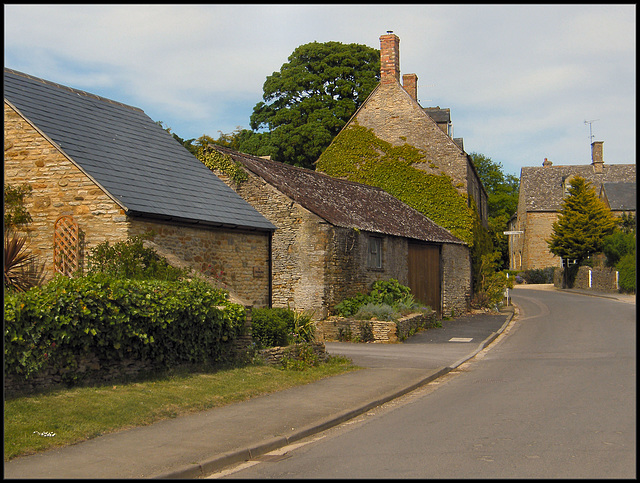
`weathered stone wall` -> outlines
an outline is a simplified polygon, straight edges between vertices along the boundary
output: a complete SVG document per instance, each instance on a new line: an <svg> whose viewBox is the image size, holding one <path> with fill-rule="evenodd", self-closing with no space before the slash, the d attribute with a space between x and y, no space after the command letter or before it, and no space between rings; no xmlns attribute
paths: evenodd
<svg viewBox="0 0 640 483"><path fill-rule="evenodd" d="M31 215L33 221L28 227L29 249L45 263L45 274L48 280L54 275L53 258L53 242L54 224L60 216L71 215L84 233L86 245L85 249L108 240L117 240L127 238L128 222L123 209L25 120L5 103L4 136L4 159L5 183L16 186L28 183L33 189L31 196L27 197L25 206Z"/></svg>
<svg viewBox="0 0 640 483"><path fill-rule="evenodd" d="M552 235L552 225L557 219L557 213L553 212L528 212L523 215L524 219L522 224L524 233L513 238L522 239L517 242L522 244L522 270L539 269L555 266L561 266L561 259L552 254L549 250L547 239Z"/></svg>
<svg viewBox="0 0 640 483"><path fill-rule="evenodd" d="M258 356L264 363L269 365L278 366L283 363L283 359L288 358L294 360L303 360L305 355L304 352L307 346L304 344L293 344L293 345L282 347L276 347L260 350ZM325 362L329 356L326 352L325 344L322 342L317 342L310 345L312 351L315 357L317 357L319 362Z"/></svg>
<svg viewBox="0 0 640 483"><path fill-rule="evenodd" d="M233 230L201 228L172 224L165 224L127 216L121 206L117 203L23 118L5 103L5 154L4 159L5 183L16 186L27 183L33 187L32 195L27 197L25 206L34 220L28 227L29 248L45 265L46 278L50 279L54 274L53 259L53 238L55 221L62 215L71 215L79 225L84 241L81 251L85 259L91 248L106 241L113 243L152 230L156 233L153 241L178 258L209 275L222 273L221 280L229 291L234 293L248 305L261 307L269 305L269 233L247 233Z"/></svg>
<svg viewBox="0 0 640 483"><path fill-rule="evenodd" d="M468 195L474 199L483 219L486 220L487 210L487 198L481 193L479 180L469 165L468 157L449 136L425 113L421 107L398 82L382 83L357 113L355 120L361 126L372 129L377 137L396 146L408 144L424 152L428 162L415 166L435 175L444 173L451 177L455 188L462 194Z"/></svg>
<svg viewBox="0 0 640 483"><path fill-rule="evenodd" d="M602 267L594 268L586 266L579 266L577 274L571 288L586 290L593 290L594 292L615 293L619 293L618 278L617 270L611 267ZM564 273L563 269L559 268L554 271L554 286L559 287L563 287L563 279Z"/></svg>
<svg viewBox="0 0 640 483"><path fill-rule="evenodd" d="M403 238L353 230L345 228L335 227L332 241L327 260L327 284L325 288L325 299L330 309L346 298L352 297L359 293L365 294L369 292L373 283L380 280L396 279L402 285L408 285L408 240ZM368 268L368 243L371 236L382 238L382 268Z"/></svg>
<svg viewBox="0 0 640 483"><path fill-rule="evenodd" d="M332 236L333 227L252 173L248 173L249 179L239 184L234 183L222 172L216 171L217 175L266 218L277 227L272 240L273 277L272 290L272 307L281 307L313 314L314 319L323 318L326 314L325 288L326 284L325 267L328 244Z"/></svg>
<svg viewBox="0 0 640 483"><path fill-rule="evenodd" d="M178 266L188 266L205 275L219 287L229 291L237 299L231 300L246 306L261 307L269 307L269 245L268 234L260 232L244 232L225 229L211 229L174 224L131 218L129 234L133 236L153 232L152 242L158 247L157 252L162 255L168 254L179 259Z"/></svg>
<svg viewBox="0 0 640 483"><path fill-rule="evenodd" d="M465 245L443 244L441 249L442 269L442 313L448 315L453 314L458 315L466 312L469 306L472 292L472 288L471 257L469 248Z"/></svg>
<svg viewBox="0 0 640 483"><path fill-rule="evenodd" d="M400 318L397 322L391 321L367 320L359 320L352 318L348 318L332 316L316 323L317 337L321 338L325 341L343 341L347 340L352 341L361 340L363 332L363 325L369 324L373 335L373 343L394 343L405 339L417 330L430 327L436 322L436 313L432 312L429 314L411 314L405 317Z"/></svg>

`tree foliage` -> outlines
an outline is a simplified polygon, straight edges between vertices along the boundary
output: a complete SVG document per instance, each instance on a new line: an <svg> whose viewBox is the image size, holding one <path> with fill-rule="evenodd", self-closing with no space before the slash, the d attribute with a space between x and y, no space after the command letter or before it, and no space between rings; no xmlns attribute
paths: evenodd
<svg viewBox="0 0 640 483"><path fill-rule="evenodd" d="M32 220L31 216L25 206L25 198L31 194L33 188L27 184L19 186L13 186L6 184L4 186L4 230L6 231L19 228L29 224Z"/></svg>
<svg viewBox="0 0 640 483"><path fill-rule="evenodd" d="M498 265L504 268L508 268L509 262L508 238L503 233L507 228L509 219L517 211L519 188L519 181L516 176L504 173L501 163L492 161L490 158L478 153L471 153L470 155L481 181L487 192L488 216L488 231L494 248L502 254Z"/></svg>
<svg viewBox="0 0 640 483"><path fill-rule="evenodd" d="M380 63L378 50L364 45L335 42L313 42L297 47L279 71L268 76L263 86L263 100L254 107L250 120L251 127L255 132L251 135L240 132L244 136L241 143L244 152L259 155L271 155L272 159L303 167L312 168L315 161L379 82Z"/></svg>
<svg viewBox="0 0 640 483"><path fill-rule="evenodd" d="M558 218L553 224L551 237L547 241L551 253L564 259L575 259L578 264L590 254L602 251L604 238L608 235L612 234L617 225L617 221L602 200L598 198L594 189L588 181L580 177L576 177L571 180L571 185L561 207Z"/></svg>

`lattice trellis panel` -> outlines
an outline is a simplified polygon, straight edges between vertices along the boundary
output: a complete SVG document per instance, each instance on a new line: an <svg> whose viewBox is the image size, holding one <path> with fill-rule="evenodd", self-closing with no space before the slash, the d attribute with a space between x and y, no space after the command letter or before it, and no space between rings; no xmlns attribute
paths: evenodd
<svg viewBox="0 0 640 483"><path fill-rule="evenodd" d="M73 276L78 271L80 264L80 243L79 228L77 222L70 216L61 216L56 221L54 227L54 265L55 271L69 277Z"/></svg>

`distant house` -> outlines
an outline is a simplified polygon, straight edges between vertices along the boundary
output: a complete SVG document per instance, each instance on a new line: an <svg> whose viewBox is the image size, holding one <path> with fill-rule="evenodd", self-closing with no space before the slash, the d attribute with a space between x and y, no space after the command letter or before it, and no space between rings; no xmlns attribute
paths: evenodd
<svg viewBox="0 0 640 483"><path fill-rule="evenodd" d="M222 172L215 172L277 228L273 238L273 306L311 312L316 320L324 318L329 310L345 298L367 292L374 281L394 279L410 287L415 297L439 313L459 313L466 310L471 281L471 266L469 250L466 244L421 214L379 188L334 178L318 172L236 152L219 146L211 147L240 165L248 175L248 180L236 184Z"/></svg>
<svg viewBox="0 0 640 483"><path fill-rule="evenodd" d="M409 145L419 150L423 158L421 162L413 164L416 168L435 175L447 175L458 192L468 198L468 207L475 203L481 222L486 225L488 219L487 194L470 156L464 151L462 138L453 138L450 109L437 107L423 107L419 104L417 86L418 78L416 74L404 74L400 83L399 37L390 32L380 37L381 81L336 137L336 140L354 126L371 129L377 138L395 146ZM326 152L317 161L316 169L332 175L337 175L332 168L327 169Z"/></svg>
<svg viewBox="0 0 640 483"><path fill-rule="evenodd" d="M30 184L33 190L26 207L34 219L28 229L31 250L44 262L48 278L59 272L69 275L86 265L86 251L105 241L114 242L151 231L155 234L151 242L159 252L214 279L219 279L235 299L248 305L269 306L271 262L269 249L274 226L201 163L140 109L5 68L4 83L5 184L15 185Z"/></svg>
<svg viewBox="0 0 640 483"><path fill-rule="evenodd" d="M588 181L617 217L625 213L635 213L636 183L636 164L605 164L603 158L603 142L597 141L592 144L592 163L588 165L575 165L555 166L546 159L541 167L525 167L521 169L518 207L516 215L511 219L509 229L515 233L509 236L510 268L516 270L538 269L561 266L561 260L550 252L547 241L552 233L552 224L556 221L564 198L567 194L573 177L579 176Z"/></svg>

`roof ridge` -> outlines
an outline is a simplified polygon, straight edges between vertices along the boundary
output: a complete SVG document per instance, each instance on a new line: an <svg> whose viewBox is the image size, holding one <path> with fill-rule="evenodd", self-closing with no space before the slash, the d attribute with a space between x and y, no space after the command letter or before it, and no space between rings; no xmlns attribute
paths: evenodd
<svg viewBox="0 0 640 483"><path fill-rule="evenodd" d="M385 190L379 187L345 179L331 176L323 172L314 170L307 168L292 165L282 162L264 158L259 156L240 152L224 146L217 145L213 145L215 149L221 148L223 150L228 151L228 154L239 155L245 157L253 158L253 160L267 164L272 164L285 167L285 169L292 169L310 173L313 175L326 178L336 182L357 186L361 186L389 194Z"/></svg>
<svg viewBox="0 0 640 483"><path fill-rule="evenodd" d="M130 109L141 112L145 112L140 108L100 96L84 91L50 81L37 77L9 68L5 67L4 71L9 73L27 78L35 81L80 95L98 100Z"/></svg>

